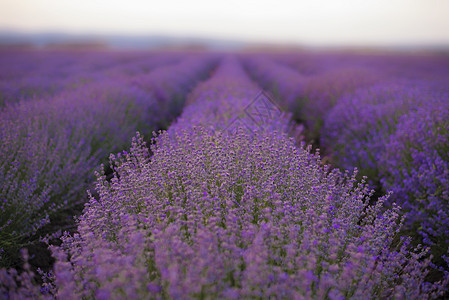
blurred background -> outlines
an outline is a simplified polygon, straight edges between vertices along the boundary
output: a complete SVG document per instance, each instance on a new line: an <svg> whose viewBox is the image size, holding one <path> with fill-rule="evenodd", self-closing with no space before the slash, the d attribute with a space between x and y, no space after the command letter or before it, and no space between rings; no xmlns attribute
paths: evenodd
<svg viewBox="0 0 449 300"><path fill-rule="evenodd" d="M343 48L376 48L449 50L449 1L443 0L295 0L231 0L225 1L203 0L166 0L162 1L130 0L0 0L0 44L4 47L63 47L118 48L146 49L180 47L207 49L234 50L256 47Z"/></svg>

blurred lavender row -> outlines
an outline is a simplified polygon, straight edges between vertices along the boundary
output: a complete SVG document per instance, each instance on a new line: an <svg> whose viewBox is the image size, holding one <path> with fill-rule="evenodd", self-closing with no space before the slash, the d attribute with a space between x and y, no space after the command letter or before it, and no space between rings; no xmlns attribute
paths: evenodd
<svg viewBox="0 0 449 300"><path fill-rule="evenodd" d="M155 137L150 152L139 133L133 140L131 150L109 157L115 175L109 182L104 171L97 174L96 197L92 196L78 222L78 234L64 236L62 247L52 247L56 261L53 279L44 286L45 296L64 298L153 298L157 299L214 298L238 299L243 298L294 298L299 299L322 298L338 299L353 298L398 298L417 299L436 298L443 292L449 278L447 273L444 282L425 283L429 266L428 249L411 247L409 238L397 238L402 224L399 207L384 209L383 204L389 197L380 198L375 206L368 206L371 193L366 183L358 181L355 174L333 170L321 163L319 156L297 145L285 132L288 119L273 119L269 130L263 130L255 123L244 123L253 127L250 133L240 126L230 131L226 130L258 94L258 86L246 75L237 58L225 57L210 78L193 91L181 116L168 130Z"/></svg>
<svg viewBox="0 0 449 300"><path fill-rule="evenodd" d="M85 62L83 57L72 57L70 53L61 58L57 55L54 62L52 56L44 56L40 62L45 75L47 62L56 74L64 66L63 62L70 62L67 72L70 78L76 78L92 65L103 66L105 70L92 73L96 79L79 87L71 89L64 88L60 92L48 97L41 96L31 101L15 98L16 103L6 106L0 113L0 204L0 264L6 266L13 262L11 256L54 216L64 210L70 209L87 201L86 190L93 185L93 172L101 162L106 161L109 153L122 150L138 129L147 135L167 124L181 112L185 97L198 81L206 77L215 64L216 59L214 55L183 54L146 55L150 57L133 57L134 61L119 64L121 60L114 56L104 57L96 54ZM18 72L26 72L22 66L15 66ZM118 63L115 67L110 61ZM74 71L72 66L81 72Z"/></svg>
<svg viewBox="0 0 449 300"><path fill-rule="evenodd" d="M299 122L305 122L308 140L319 145L333 164L344 169L358 168L361 176L368 176L369 182L383 191L394 191L388 203L397 202L407 213L406 230L424 243L431 246L436 263L445 266L444 260L449 246L449 189L447 184L449 177L449 142L447 114L449 99L449 59L445 55L349 54L316 54L245 56L247 70L265 87L272 90Z"/></svg>
<svg viewBox="0 0 449 300"><path fill-rule="evenodd" d="M377 85L365 90L361 90L349 96L343 97L327 117L323 130L322 143L334 156L337 163L344 168L357 167L365 175L369 176L371 182L387 190L394 191L390 202L395 202L402 206L407 213L406 229L420 236L420 240L426 244L432 246L432 252L441 266L449 245L449 212L448 197L449 161L448 148L449 142L447 113L449 108L449 90L424 82L406 82Z"/></svg>
<svg viewBox="0 0 449 300"><path fill-rule="evenodd" d="M122 76L130 76L145 73L165 64L176 63L184 56L180 53L156 53L150 54L134 52L129 52L57 51L15 51L0 50L0 107L25 100L47 98L58 93L83 87L84 85L98 81L104 81L107 77Z"/></svg>
<svg viewBox="0 0 449 300"><path fill-rule="evenodd" d="M319 138L325 115L336 103L341 95L348 93L356 89L365 87L379 80L380 76L375 71L352 65L348 62L337 64L328 58L317 61L315 66L316 70L302 73L294 68L294 64L290 65L276 61L274 57L262 55L260 56L254 56L244 57L245 64L250 74L266 88L272 91L275 95L283 104L285 108L292 112L295 119L298 122L304 123L307 129L307 138L314 143L319 143Z"/></svg>

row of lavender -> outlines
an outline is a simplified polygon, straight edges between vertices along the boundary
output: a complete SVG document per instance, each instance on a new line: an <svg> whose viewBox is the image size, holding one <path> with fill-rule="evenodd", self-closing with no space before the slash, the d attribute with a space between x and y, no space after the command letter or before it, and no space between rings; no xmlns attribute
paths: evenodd
<svg viewBox="0 0 449 300"><path fill-rule="evenodd" d="M139 133L133 140L131 151L109 157L115 176L108 182L105 173L97 174L96 197L92 196L78 223L78 234L64 235L62 247L51 247L56 258L55 270L44 287L44 295L27 283L29 278L22 276L22 288L15 289L12 280L9 286L12 296L25 295L39 297L114 299L135 298L147 299L216 298L238 299L243 298L292 298L299 299L322 298L338 299L349 298L394 298L423 299L437 297L449 280L449 274L443 283L428 284L424 281L429 263L425 249L411 249L408 239L394 240L401 227L398 207L383 210L384 197L374 206L369 206L370 191L366 183L357 181L354 174L331 170L320 162L319 155L297 145L286 133L288 118L270 118L259 123L245 119L254 103L252 99L258 94L258 87L250 79L236 59L230 57L223 60L214 74L194 90L182 115L168 130L155 138L151 146L152 157ZM246 127L233 126L237 120ZM11 278L3 271L2 278Z"/></svg>
<svg viewBox="0 0 449 300"><path fill-rule="evenodd" d="M36 233L54 217L87 201L86 191L93 183L93 172L101 162L106 161L109 153L122 150L137 129L148 134L165 126L180 113L187 93L201 79L206 77L216 61L215 56L186 54L135 56L133 60L121 64L115 54L105 53L97 57L108 56L100 61L109 67L89 73L95 80L72 89L65 87L57 94L46 93L47 97L41 96L31 101L10 98L10 104L3 108L0 114L0 266L7 266L14 263L17 249L32 239L36 239ZM45 77L46 72L52 76L52 69L46 69L48 63L55 73L62 72L59 68L70 74L70 78L78 78L83 75L71 68L90 71L90 62L85 62L83 57L73 57L65 52L64 59L73 61L66 70L57 57L54 62L50 53L40 63L45 80L52 81L53 77ZM18 66L17 73L21 71L27 73ZM27 61L26 53L21 56Z"/></svg>
<svg viewBox="0 0 449 300"><path fill-rule="evenodd" d="M47 98L60 92L75 89L98 80L103 81L105 77L120 76L129 76L146 73L158 66L179 61L183 55L156 53L149 55L144 53L128 52L57 51L11 51L1 50L0 55L0 107L21 101L39 98Z"/></svg>
<svg viewBox="0 0 449 300"><path fill-rule="evenodd" d="M308 137L316 141L334 164L345 169L358 168L361 175L366 175L372 184L382 187L383 191L394 191L389 201L398 203L407 213L407 230L419 237L425 244L430 245L439 265L446 265L443 261L449 246L449 60L446 56L386 55L304 54L300 55L263 57L247 59L248 70L262 85L272 90L295 115L297 119L305 121L308 131Z"/></svg>

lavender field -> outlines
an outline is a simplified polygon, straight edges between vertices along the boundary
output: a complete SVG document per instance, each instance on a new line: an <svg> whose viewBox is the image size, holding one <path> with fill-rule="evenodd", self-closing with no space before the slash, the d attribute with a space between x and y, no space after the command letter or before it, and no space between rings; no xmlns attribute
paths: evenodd
<svg viewBox="0 0 449 300"><path fill-rule="evenodd" d="M433 53L333 52L264 52L138 51L0 50L0 299L422 299L442 299L449 296L449 55Z"/></svg>

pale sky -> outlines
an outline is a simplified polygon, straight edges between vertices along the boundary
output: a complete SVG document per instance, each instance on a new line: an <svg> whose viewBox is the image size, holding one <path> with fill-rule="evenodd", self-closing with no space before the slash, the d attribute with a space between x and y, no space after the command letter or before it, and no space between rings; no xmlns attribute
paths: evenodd
<svg viewBox="0 0 449 300"><path fill-rule="evenodd" d="M256 1L244 0L228 0L224 1L204 0L164 0L160 1L144 0L0 0L0 29L10 29L35 32L52 31L74 33L141 34L165 34L183 36L241 39L250 41L287 42L316 45L356 44L367 45L390 45L413 44L417 45L436 44L449 46L449 0L260 0Z"/></svg>

